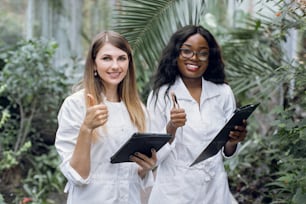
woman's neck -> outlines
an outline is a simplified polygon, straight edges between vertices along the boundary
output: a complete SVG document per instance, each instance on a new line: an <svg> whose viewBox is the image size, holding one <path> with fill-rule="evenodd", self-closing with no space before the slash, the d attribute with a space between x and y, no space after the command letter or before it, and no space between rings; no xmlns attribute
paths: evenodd
<svg viewBox="0 0 306 204"><path fill-rule="evenodd" d="M191 96L196 100L198 104L200 104L200 100L202 92L202 80L201 78L195 79L185 79L187 78L183 79L183 81Z"/></svg>
<svg viewBox="0 0 306 204"><path fill-rule="evenodd" d="M120 98L118 94L117 88L107 88L103 94L107 101L114 102L120 102Z"/></svg>
<svg viewBox="0 0 306 204"><path fill-rule="evenodd" d="M182 78L183 81L188 90L198 89L200 88L201 90L202 86L202 78L193 79L191 78Z"/></svg>

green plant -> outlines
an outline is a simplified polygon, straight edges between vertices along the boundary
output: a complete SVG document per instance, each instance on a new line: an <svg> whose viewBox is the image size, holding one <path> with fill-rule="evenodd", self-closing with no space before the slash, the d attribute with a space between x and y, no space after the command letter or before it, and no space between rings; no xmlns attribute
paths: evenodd
<svg viewBox="0 0 306 204"><path fill-rule="evenodd" d="M47 154L45 154L31 158L31 162L33 166L28 172L26 177L23 181L22 187L25 193L32 199L31 203L36 204L46 204L59 203L55 200L59 198L51 198L49 194L58 192L60 197L60 192L62 192L64 188L65 179L57 167L58 167L59 159L56 151L54 147L50 147L50 149ZM18 198L23 196L24 194L22 190Z"/></svg>
<svg viewBox="0 0 306 204"><path fill-rule="evenodd" d="M294 93L294 97L288 101L287 108L280 106L274 108L269 114L275 115L275 120L269 122L271 126L267 136L263 136L255 133L242 145L238 156L226 161L230 179L230 184L235 197L239 202L247 204L273 203L282 204L288 203L293 204L298 204L303 203L306 197L306 154L304 150L306 143L306 119L304 116L306 113L306 83L305 79L304 66L300 65L295 68L295 74L290 76L287 80L295 79L298 85Z"/></svg>
<svg viewBox="0 0 306 204"><path fill-rule="evenodd" d="M258 127L250 127L251 130L247 140L242 146L238 156L226 162L229 174L231 189L239 203L250 204L273 203L280 204L284 203L297 204L304 203L306 192L306 168L306 163L304 147L306 138L305 129L306 99L305 66L303 62L304 54L293 58L287 54L284 44L287 40L289 30L296 28L302 38L298 40L302 42L305 37L305 16L301 15L301 8L296 7L293 1L289 5L284 2L278 1L281 6L277 11L270 9L271 12L276 14L269 18L257 19L250 18L245 22L245 27L236 28L230 32L230 38L223 45L229 70L228 74L230 82L241 101L246 101L263 99L261 109L263 116L256 117L255 123ZM306 46L298 48L302 53Z"/></svg>
<svg viewBox="0 0 306 204"><path fill-rule="evenodd" d="M17 151L25 142L29 134L33 129L32 122L37 119L43 119L44 117L43 113L53 113L49 110L57 110L58 103L62 100L65 75L58 70L52 67L52 57L57 47L56 42L48 42L41 40L32 40L28 41L23 41L18 44L17 49L9 52L4 57L6 63L1 74L1 80L5 81L6 87L7 87L3 93L17 113L15 116L19 124L19 128L13 150ZM42 121L49 122L53 118L53 124L56 117L53 115L49 115L54 117L50 117Z"/></svg>
<svg viewBox="0 0 306 204"><path fill-rule="evenodd" d="M0 122L0 131L2 127L9 117L9 114L7 110L3 110L1 115ZM3 159L3 155L4 153L2 149L3 149L2 144L0 141L0 163L1 163ZM0 203L5 204L4 199L1 193L0 194ZM3 84L1 87L0 85L0 94L4 91L5 87ZM0 171L1 173L1 168Z"/></svg>
<svg viewBox="0 0 306 204"><path fill-rule="evenodd" d="M2 152L0 163L0 173L4 170L9 169L19 164L19 161L22 156L28 152L28 151L31 147L31 142L29 141L25 143L24 143L22 147L16 152L11 150L6 150Z"/></svg>
<svg viewBox="0 0 306 204"><path fill-rule="evenodd" d="M0 189L5 201L10 203L14 201L18 203L25 197L31 196L33 200L47 200L48 194L58 188L64 183L63 176L55 171L58 162L55 158L53 151L50 151L49 145L53 144L54 137L57 125L56 116L61 102L68 93L67 91L69 86L66 76L63 71L64 67L60 68L54 67L52 63L54 53L57 47L56 43L43 40L32 40L18 42L14 49L1 54L1 59L5 62L3 67L0 72L1 86L6 86L0 95L0 105L6 114L1 117L0 147L3 149L0 159L1 180L0 185ZM44 161L38 160L43 157ZM32 193L37 191L37 195Z"/></svg>
<svg viewBox="0 0 306 204"><path fill-rule="evenodd" d="M277 128L277 132L273 135L272 142L275 149L277 148L279 152L277 152L278 159L277 162L279 168L277 172L275 172L275 180L267 185L275 190L271 194L275 203L286 203L286 201L297 204L301 203L305 200L306 196L306 154L304 150L306 143L306 118L301 119L296 113L294 108L289 108L289 109L279 113L279 120L275 122Z"/></svg>

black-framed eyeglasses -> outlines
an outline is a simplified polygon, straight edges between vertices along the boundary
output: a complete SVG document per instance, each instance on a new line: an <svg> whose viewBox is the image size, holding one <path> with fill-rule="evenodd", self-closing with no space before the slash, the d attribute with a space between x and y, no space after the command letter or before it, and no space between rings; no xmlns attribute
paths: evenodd
<svg viewBox="0 0 306 204"><path fill-rule="evenodd" d="M185 48L181 48L180 51L181 56L185 58L191 58L195 55L197 55L198 59L201 61L207 61L209 57L209 52L205 51L202 51L198 52Z"/></svg>

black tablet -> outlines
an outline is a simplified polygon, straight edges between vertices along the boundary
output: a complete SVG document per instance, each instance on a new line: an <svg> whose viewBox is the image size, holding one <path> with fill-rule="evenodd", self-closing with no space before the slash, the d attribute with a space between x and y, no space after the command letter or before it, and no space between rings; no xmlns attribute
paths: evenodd
<svg viewBox="0 0 306 204"><path fill-rule="evenodd" d="M148 133L134 133L131 137L111 158L111 163L131 162L129 158L132 155L136 152L139 152L148 156L149 157L151 157L151 149L153 148L157 151L170 140L172 136L170 134Z"/></svg>
<svg viewBox="0 0 306 204"><path fill-rule="evenodd" d="M233 115L230 119L225 125L219 132L215 138L212 141L201 153L190 166L192 166L200 162L217 154L219 150L223 147L228 140L230 131L233 130L236 125L241 125L243 120L248 118L258 106L259 104L260 103L256 104L252 104L241 107L236 109Z"/></svg>

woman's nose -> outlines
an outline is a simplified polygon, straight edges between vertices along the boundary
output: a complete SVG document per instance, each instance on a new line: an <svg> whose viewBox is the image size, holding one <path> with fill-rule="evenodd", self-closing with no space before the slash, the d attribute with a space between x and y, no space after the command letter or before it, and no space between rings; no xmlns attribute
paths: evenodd
<svg viewBox="0 0 306 204"><path fill-rule="evenodd" d="M119 65L117 60L113 60L112 67L114 69L120 68L119 67Z"/></svg>

